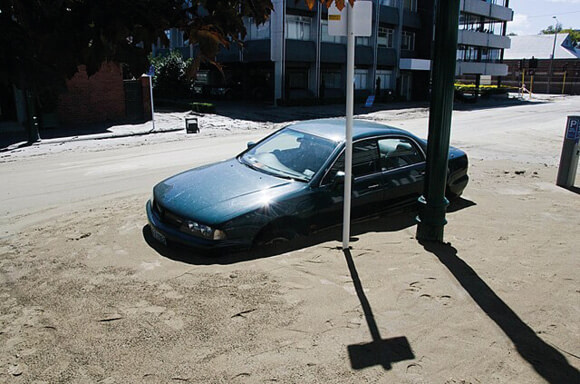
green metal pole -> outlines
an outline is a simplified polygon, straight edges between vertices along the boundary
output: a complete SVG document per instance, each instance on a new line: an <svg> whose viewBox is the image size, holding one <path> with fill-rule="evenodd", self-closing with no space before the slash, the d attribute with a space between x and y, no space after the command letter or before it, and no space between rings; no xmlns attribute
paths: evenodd
<svg viewBox="0 0 580 384"><path fill-rule="evenodd" d="M449 149L451 121L453 105L454 88L457 48L459 9L460 0L445 0L437 2L434 57L433 62L433 70L432 91L430 109L426 170L424 193L419 199L420 206L416 236L418 240L443 242L443 227L447 222L445 218L446 209L449 203L445 196Z"/></svg>

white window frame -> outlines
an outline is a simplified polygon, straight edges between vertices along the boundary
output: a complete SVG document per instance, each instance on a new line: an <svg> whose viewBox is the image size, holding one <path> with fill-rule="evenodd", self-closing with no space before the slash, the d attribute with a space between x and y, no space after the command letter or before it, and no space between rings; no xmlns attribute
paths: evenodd
<svg viewBox="0 0 580 384"><path fill-rule="evenodd" d="M367 36L363 36L365 37L356 37L355 44L355 45L360 46L370 46L371 44L371 38Z"/></svg>
<svg viewBox="0 0 580 384"><path fill-rule="evenodd" d="M355 69L354 77L355 89L359 90L364 89L368 89L368 85L369 71L368 69Z"/></svg>
<svg viewBox="0 0 580 384"><path fill-rule="evenodd" d="M393 48L394 44L394 29L386 27L379 26L377 44L380 47Z"/></svg>
<svg viewBox="0 0 580 384"><path fill-rule="evenodd" d="M405 50L414 51L415 49L415 32L403 31L402 30L401 49Z"/></svg>
<svg viewBox="0 0 580 384"><path fill-rule="evenodd" d="M303 16L295 15L286 15L286 39L308 41L312 40L312 18ZM294 24L296 33L297 34L292 33L291 28Z"/></svg>

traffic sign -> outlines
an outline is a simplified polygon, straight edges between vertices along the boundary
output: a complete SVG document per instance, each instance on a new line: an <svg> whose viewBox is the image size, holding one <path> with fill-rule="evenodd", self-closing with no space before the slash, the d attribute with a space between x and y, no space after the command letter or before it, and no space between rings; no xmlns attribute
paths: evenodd
<svg viewBox="0 0 580 384"><path fill-rule="evenodd" d="M371 36L372 32L372 1L365 1L359 0L354 3L354 7L352 8L353 24L353 31L355 36ZM334 3L328 8L328 34L331 36L347 36L347 7L346 5L341 12Z"/></svg>

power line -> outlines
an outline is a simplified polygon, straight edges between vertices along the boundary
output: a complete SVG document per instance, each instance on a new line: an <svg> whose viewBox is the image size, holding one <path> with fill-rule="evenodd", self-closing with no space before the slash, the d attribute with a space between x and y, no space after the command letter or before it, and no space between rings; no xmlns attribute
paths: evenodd
<svg viewBox="0 0 580 384"><path fill-rule="evenodd" d="M558 16L571 14L580 13L580 10L576 10L578 11L563 12L559 12L555 15ZM533 18L550 16L554 16L554 13L549 13L551 14L536 15L530 16L526 16L529 18Z"/></svg>

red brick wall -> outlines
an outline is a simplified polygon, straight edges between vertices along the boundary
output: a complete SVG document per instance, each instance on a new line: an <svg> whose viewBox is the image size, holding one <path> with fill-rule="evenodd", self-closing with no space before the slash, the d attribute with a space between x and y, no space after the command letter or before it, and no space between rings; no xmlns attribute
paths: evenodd
<svg viewBox="0 0 580 384"><path fill-rule="evenodd" d="M102 65L100 70L92 76L88 77L84 66L79 66L79 71L67 84L68 91L59 97L58 113L60 122L64 124L78 124L125 120L125 97L122 72L120 65L116 63L107 62Z"/></svg>
<svg viewBox="0 0 580 384"><path fill-rule="evenodd" d="M143 101L144 113L144 117L145 121L147 121L151 120L151 113L150 90L150 81L148 76L144 75L139 79L141 80L142 88Z"/></svg>

